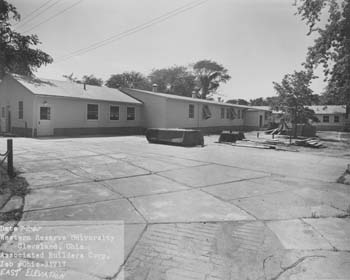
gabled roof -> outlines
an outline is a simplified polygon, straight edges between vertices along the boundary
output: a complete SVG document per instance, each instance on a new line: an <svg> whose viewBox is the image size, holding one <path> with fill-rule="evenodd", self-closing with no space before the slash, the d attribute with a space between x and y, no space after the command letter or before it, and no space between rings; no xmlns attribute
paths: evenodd
<svg viewBox="0 0 350 280"><path fill-rule="evenodd" d="M112 88L87 85L85 90L83 84L79 84L71 81L61 81L57 80L45 79L26 77L18 75L11 75L11 77L17 81L26 88L32 93L36 95L47 96L62 97L84 99L100 101L106 101L137 104L143 104L141 102L124 93L117 89Z"/></svg>
<svg viewBox="0 0 350 280"><path fill-rule="evenodd" d="M198 98L195 98L183 96L172 94L163 93L150 91L142 90L131 88L126 88L122 90L129 94L130 91L137 93L146 94L164 98L168 99L177 100L187 101L193 103L199 103L212 104L224 106L234 107L239 108L243 108L248 109L252 107L248 106L234 104L207 100L202 99Z"/></svg>
<svg viewBox="0 0 350 280"><path fill-rule="evenodd" d="M319 105L315 106L306 106L307 108L312 109L315 113L316 114L345 114L346 112L346 106L344 105Z"/></svg>

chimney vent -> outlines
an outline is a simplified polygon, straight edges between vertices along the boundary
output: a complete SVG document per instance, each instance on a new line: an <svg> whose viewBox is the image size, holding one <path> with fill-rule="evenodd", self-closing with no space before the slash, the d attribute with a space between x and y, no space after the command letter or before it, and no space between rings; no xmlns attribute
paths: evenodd
<svg viewBox="0 0 350 280"><path fill-rule="evenodd" d="M192 98L197 98L197 92L196 91L192 91Z"/></svg>
<svg viewBox="0 0 350 280"><path fill-rule="evenodd" d="M158 83L157 85L156 83L152 85L152 91L154 92L158 92Z"/></svg>

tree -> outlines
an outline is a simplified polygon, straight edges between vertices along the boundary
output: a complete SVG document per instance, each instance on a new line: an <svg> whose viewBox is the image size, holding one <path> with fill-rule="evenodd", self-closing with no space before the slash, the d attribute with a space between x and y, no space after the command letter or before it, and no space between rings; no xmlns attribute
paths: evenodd
<svg viewBox="0 0 350 280"><path fill-rule="evenodd" d="M279 109L290 114L292 117L292 121L294 124L299 123L306 123L310 118L315 119L313 116L314 112L304 107L307 105L312 105L316 97L313 93L312 89L310 89L310 85L313 78L315 78L312 71L305 71L303 70L298 72L296 71L292 74L285 75L280 84L273 81L274 88L278 95L278 100L275 101L279 103Z"/></svg>
<svg viewBox="0 0 350 280"><path fill-rule="evenodd" d="M350 106L350 0L296 0L297 12L306 23L309 28L308 35L316 33L318 36L315 40L313 45L308 50L305 66L312 69L320 65L323 66L324 73L327 84L325 94L328 100L332 103L345 104ZM325 24L321 19L325 14L327 17L327 21Z"/></svg>
<svg viewBox="0 0 350 280"><path fill-rule="evenodd" d="M193 65L193 70L200 88L201 94L201 99L206 99L209 94L213 93L217 90L221 83L225 83L231 78L228 74L228 70L221 65L213 61L209 60L201 60Z"/></svg>
<svg viewBox="0 0 350 280"><path fill-rule="evenodd" d="M149 77L152 83L158 85L158 90L166 93L187 96L191 96L193 91L195 88L195 76L188 71L186 67L182 66L172 66L174 67L153 70Z"/></svg>
<svg viewBox="0 0 350 280"><path fill-rule="evenodd" d="M32 47L40 44L38 37L35 35L28 35L24 36L17 32L13 31L10 22L11 18L16 21L20 20L20 16L15 7L4 0L0 0L0 79L8 72L24 75L32 75L35 70L41 66L52 63L53 59L46 53L38 49Z"/></svg>
<svg viewBox="0 0 350 280"><path fill-rule="evenodd" d="M152 88L150 81L144 76L141 73L132 71L133 72L125 72L121 74L115 74L111 75L109 79L105 83L107 87L116 88L122 87L131 88L135 88L143 90L151 90Z"/></svg>
<svg viewBox="0 0 350 280"><path fill-rule="evenodd" d="M95 75L88 75L90 76L84 75L82 79L82 83L89 85L102 86L103 84L103 80L94 76Z"/></svg>
<svg viewBox="0 0 350 280"><path fill-rule="evenodd" d="M249 102L243 99L232 99L225 102L228 103L242 105L249 105Z"/></svg>

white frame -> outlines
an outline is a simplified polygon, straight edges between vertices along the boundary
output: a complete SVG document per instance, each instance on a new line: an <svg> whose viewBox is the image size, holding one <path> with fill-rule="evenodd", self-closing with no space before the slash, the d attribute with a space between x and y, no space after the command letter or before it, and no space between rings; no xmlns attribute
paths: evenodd
<svg viewBox="0 0 350 280"><path fill-rule="evenodd" d="M121 110L120 109L120 105L116 105L110 104L109 109L109 121L113 121L112 122L116 121L120 121L120 114ZM118 119L111 119L111 107L118 107ZM136 109L135 111L135 119L136 117Z"/></svg>
<svg viewBox="0 0 350 280"><path fill-rule="evenodd" d="M98 103L87 103L86 106L86 112L85 117L87 121L98 121L100 118L100 104ZM97 119L88 119L88 105L97 105L98 107L97 115Z"/></svg>
<svg viewBox="0 0 350 280"><path fill-rule="evenodd" d="M134 106L127 106L126 111L126 120L129 121L135 121L136 119L136 107ZM132 119L128 119L128 110L129 108L133 108L134 110L134 118Z"/></svg>
<svg viewBox="0 0 350 280"><path fill-rule="evenodd" d="M17 104L18 108L18 113L17 111L18 115L17 113L18 120L23 120L24 118L24 102L21 100L19 100ZM20 107L19 105L21 101L22 105L22 118L20 118Z"/></svg>
<svg viewBox="0 0 350 280"><path fill-rule="evenodd" d="M188 104L188 118L190 119L194 119L195 117L195 105L191 103L192 104ZM193 117L190 117L190 107L193 106Z"/></svg>

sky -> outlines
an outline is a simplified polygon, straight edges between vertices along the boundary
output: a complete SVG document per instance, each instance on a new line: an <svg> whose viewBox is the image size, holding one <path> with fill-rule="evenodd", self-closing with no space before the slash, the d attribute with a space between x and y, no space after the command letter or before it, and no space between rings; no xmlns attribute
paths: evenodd
<svg viewBox="0 0 350 280"><path fill-rule="evenodd" d="M211 59L223 65L231 76L231 80L219 88L219 93L224 100L242 98L247 100L255 98L275 95L272 82L280 82L285 74L302 69L301 63L305 60L308 46L312 46L313 38L307 36L307 27L295 13L297 9L292 5L295 0L208 0L203 2L190 0L9 0L22 16L22 21L14 25L14 29L25 34L37 34L41 42L40 48L54 58L54 62L47 66L42 66L35 75L42 78L65 79L61 76L73 73L76 78L92 74L106 81L111 75L129 71L138 71L147 75L153 70L178 65L189 65L203 59ZM75 52L112 37L118 39L105 42L109 43L80 54ZM315 93L320 93L324 85L320 79L312 84ZM160 17L174 10L179 12L167 18ZM47 4L30 16L32 12L46 3ZM142 25L151 21L152 25ZM117 37L120 33L128 35ZM134 32L124 33L129 30Z"/></svg>

